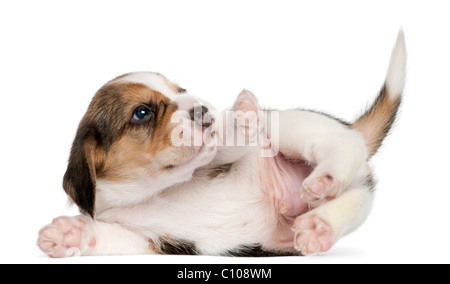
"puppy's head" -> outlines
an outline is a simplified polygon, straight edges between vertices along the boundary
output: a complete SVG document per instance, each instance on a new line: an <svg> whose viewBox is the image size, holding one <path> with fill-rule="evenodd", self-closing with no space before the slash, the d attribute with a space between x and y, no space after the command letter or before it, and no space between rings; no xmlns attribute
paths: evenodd
<svg viewBox="0 0 450 284"><path fill-rule="evenodd" d="M98 179L104 180L115 183L125 183L129 181L150 178L160 175L169 171L176 175L176 167L192 161L203 145L173 145L173 132L183 124L191 126L192 131L202 133L211 125L199 119L198 109L200 109L200 118L211 106L199 105L199 101L186 93L186 91L159 74L142 72L123 75L105 84L95 95L85 115L81 121L72 147L67 170L64 177L63 187L73 202L78 205L82 212L93 216L95 211L96 185ZM179 115L180 110L187 114L180 120L173 120L175 114ZM183 129L176 135L183 135Z"/></svg>

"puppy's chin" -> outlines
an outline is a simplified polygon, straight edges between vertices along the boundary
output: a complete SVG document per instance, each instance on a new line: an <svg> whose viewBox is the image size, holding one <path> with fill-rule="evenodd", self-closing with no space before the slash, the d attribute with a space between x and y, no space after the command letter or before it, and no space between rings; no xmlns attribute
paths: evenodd
<svg viewBox="0 0 450 284"><path fill-rule="evenodd" d="M216 145L217 145L216 130L217 123L212 123L208 125L208 127L203 126L197 122L191 120L183 119L173 130L171 136L171 145L165 149L157 153L154 158L162 170L168 169L170 170L181 166L185 166L188 164L193 167L199 167L210 161L214 158Z"/></svg>
<svg viewBox="0 0 450 284"><path fill-rule="evenodd" d="M182 167L190 167L194 169L204 166L214 159L217 149L217 143L215 133L212 129L205 129L199 132L196 139L192 138L192 145L184 146L174 146L162 152L158 153L155 157L162 171L163 170L173 170Z"/></svg>
<svg viewBox="0 0 450 284"><path fill-rule="evenodd" d="M175 146L157 154L154 158L157 162L160 170L173 169L182 165L184 165L192 161L199 152L201 147L180 146L180 147Z"/></svg>

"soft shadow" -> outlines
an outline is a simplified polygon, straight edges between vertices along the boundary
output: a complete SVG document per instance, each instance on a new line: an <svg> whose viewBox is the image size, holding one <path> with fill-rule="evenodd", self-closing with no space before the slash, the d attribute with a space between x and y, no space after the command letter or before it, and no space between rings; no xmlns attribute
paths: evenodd
<svg viewBox="0 0 450 284"><path fill-rule="evenodd" d="M332 248L331 251L323 255L323 256L334 257L365 257L366 255L365 251L359 250L357 248L349 246L350 247L344 246L339 246Z"/></svg>

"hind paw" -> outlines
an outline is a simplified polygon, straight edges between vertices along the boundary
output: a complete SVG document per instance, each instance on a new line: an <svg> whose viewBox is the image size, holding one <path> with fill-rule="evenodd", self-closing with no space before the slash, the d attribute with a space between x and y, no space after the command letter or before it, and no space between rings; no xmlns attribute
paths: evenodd
<svg viewBox="0 0 450 284"><path fill-rule="evenodd" d="M306 214L297 218L294 223L293 230L295 233L295 248L299 251L304 255L313 255L326 252L330 249L335 242L333 238L331 226L323 219L314 214Z"/></svg>
<svg viewBox="0 0 450 284"><path fill-rule="evenodd" d="M336 180L336 179L329 175L323 175L319 177L310 177L305 180L302 187L301 192L301 198L307 202L310 206L315 208L320 205L325 201L332 199L338 194L340 187L340 182Z"/></svg>

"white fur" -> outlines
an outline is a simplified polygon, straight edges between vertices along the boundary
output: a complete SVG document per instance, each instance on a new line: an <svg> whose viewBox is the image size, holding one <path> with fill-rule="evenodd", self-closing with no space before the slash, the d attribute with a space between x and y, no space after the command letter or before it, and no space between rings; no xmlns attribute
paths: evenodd
<svg viewBox="0 0 450 284"><path fill-rule="evenodd" d="M317 166L309 178L312 179L322 176L327 173L338 179L342 184L342 188L347 187L352 180L358 170L367 159L367 150L365 146L364 141L360 134L336 121L325 116L317 113L305 111L285 111L279 113L280 118L279 129L280 137L279 141L272 139L275 148L281 149L284 154L294 157L301 157L306 159L311 163ZM269 129L269 137L272 136L270 130L274 130L272 125Z"/></svg>
<svg viewBox="0 0 450 284"><path fill-rule="evenodd" d="M169 99L174 100L176 99L176 93L172 89L168 87L167 83L167 79L163 76L157 73L149 72L134 72L127 75L117 80L120 81L138 83L145 85L149 88L167 96Z"/></svg>
<svg viewBox="0 0 450 284"><path fill-rule="evenodd" d="M406 49L405 38L403 30L400 30L398 36L397 40L392 52L391 59L386 78L386 84L389 90L389 93L394 99L402 94L405 84L406 76Z"/></svg>
<svg viewBox="0 0 450 284"><path fill-rule="evenodd" d="M251 164L256 161L247 160L238 165L233 176L218 181L212 184L203 180L186 183L175 186L154 197L146 202L127 208L114 208L105 211L98 215L97 219L107 222L117 222L132 230L137 230L148 238L157 240L159 236L169 236L176 239L185 239L195 242L200 254L221 254L242 244L252 244L261 239L267 239L274 228L274 218L262 192L256 187L254 178L257 173L249 174L249 169L254 168Z"/></svg>
<svg viewBox="0 0 450 284"><path fill-rule="evenodd" d="M105 255L121 255L125 254L129 255L136 254L142 254L149 251L149 241L141 234L125 229L121 225L113 223L107 223L80 216L75 218L84 218L86 225L84 236L88 236L91 238L83 238L81 245L81 254L86 256ZM88 244L93 236L95 239L95 246L92 247Z"/></svg>

